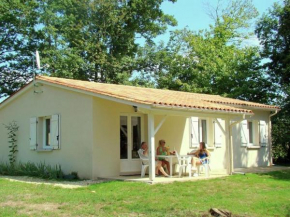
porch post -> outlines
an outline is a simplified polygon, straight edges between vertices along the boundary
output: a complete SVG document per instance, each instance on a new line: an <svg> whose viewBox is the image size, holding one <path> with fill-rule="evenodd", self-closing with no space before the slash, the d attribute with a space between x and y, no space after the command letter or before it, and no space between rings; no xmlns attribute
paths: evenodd
<svg viewBox="0 0 290 217"><path fill-rule="evenodd" d="M227 153L228 158L227 162L228 168L227 167L228 174L232 174L233 170L233 150L231 138L232 135L230 121L229 117L228 116L225 120L226 137L226 141Z"/></svg>
<svg viewBox="0 0 290 217"><path fill-rule="evenodd" d="M154 126L154 115L149 113L148 116L148 137L149 155L148 154L149 162L149 179L150 181L154 181L155 177L155 145L154 147L155 142L155 138L154 131L155 133Z"/></svg>

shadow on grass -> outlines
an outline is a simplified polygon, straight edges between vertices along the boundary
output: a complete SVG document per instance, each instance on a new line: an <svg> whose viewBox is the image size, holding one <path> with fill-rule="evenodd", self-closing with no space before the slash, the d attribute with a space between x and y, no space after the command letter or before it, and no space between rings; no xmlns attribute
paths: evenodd
<svg viewBox="0 0 290 217"><path fill-rule="evenodd" d="M275 171L266 173L259 173L258 175L262 177L265 176L270 177L277 180L289 181L290 183L290 170L283 170L279 171Z"/></svg>

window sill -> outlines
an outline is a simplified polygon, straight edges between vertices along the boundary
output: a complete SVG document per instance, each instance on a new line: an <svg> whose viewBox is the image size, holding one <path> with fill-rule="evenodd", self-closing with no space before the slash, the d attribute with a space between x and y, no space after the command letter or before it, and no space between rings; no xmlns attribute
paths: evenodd
<svg viewBox="0 0 290 217"><path fill-rule="evenodd" d="M35 150L38 152L52 152L54 150L52 149L44 149L40 150Z"/></svg>
<svg viewBox="0 0 290 217"><path fill-rule="evenodd" d="M247 149L260 149L262 147L260 146L247 146Z"/></svg>
<svg viewBox="0 0 290 217"><path fill-rule="evenodd" d="M215 148L218 148L216 147L208 147L205 149L213 151Z"/></svg>

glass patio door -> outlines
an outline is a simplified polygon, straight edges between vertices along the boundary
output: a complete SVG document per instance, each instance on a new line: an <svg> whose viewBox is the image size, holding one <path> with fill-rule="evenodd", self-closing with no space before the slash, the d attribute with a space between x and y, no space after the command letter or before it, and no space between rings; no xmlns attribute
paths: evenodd
<svg viewBox="0 0 290 217"><path fill-rule="evenodd" d="M123 115L121 116L120 117L120 152L121 166L120 171L125 174L128 173L128 174L136 172L140 172L141 167L140 166L140 162L139 157L137 152L140 148L141 143L143 138L143 126L142 128L143 122L143 117L138 115Z"/></svg>

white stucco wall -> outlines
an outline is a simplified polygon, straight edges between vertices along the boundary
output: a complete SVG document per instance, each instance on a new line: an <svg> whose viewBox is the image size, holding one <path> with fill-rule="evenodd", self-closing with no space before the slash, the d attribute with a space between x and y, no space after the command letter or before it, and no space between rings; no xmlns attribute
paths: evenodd
<svg viewBox="0 0 290 217"><path fill-rule="evenodd" d="M233 126L233 136L232 141L233 141L234 163L234 168L251 167L265 166L269 166L270 164L270 141L268 141L268 144L264 147L250 148L252 147L242 147L241 144L241 139L240 124ZM269 126L269 112L254 110L254 114L256 114L251 117L246 119L252 120L256 124L256 128L254 131L254 146L259 146L259 134L257 126L258 122L261 120L265 121L267 125L267 129Z"/></svg>
<svg viewBox="0 0 290 217"><path fill-rule="evenodd" d="M92 110L93 106L92 101L92 97L74 92L46 85L41 87L43 93L37 94L33 93L33 88L31 88L15 99L0 110L0 161L8 161L8 152L7 131L2 124L7 124L12 121L16 121L19 127L18 137L17 135L18 142L17 143L18 147L17 160L23 162L36 162L34 163L44 162L51 165L59 164L65 173L69 173L73 171L78 172L79 176L83 178L92 178L92 126ZM34 151L29 149L30 128L30 118L46 116L54 114L60 114L61 149L48 152L42 152Z"/></svg>
<svg viewBox="0 0 290 217"><path fill-rule="evenodd" d="M93 121L94 125L93 130L93 138L94 143L93 148L93 178L101 177L105 177L116 176L120 175L120 166L121 162L120 157L120 116L130 114L136 114L132 106L126 105L120 103L114 102L107 100L98 98L94 98L93 103ZM141 166L139 159L137 161L138 166L138 170L140 170ZM123 163L126 163L126 160L123 160Z"/></svg>

